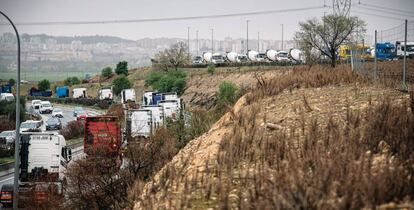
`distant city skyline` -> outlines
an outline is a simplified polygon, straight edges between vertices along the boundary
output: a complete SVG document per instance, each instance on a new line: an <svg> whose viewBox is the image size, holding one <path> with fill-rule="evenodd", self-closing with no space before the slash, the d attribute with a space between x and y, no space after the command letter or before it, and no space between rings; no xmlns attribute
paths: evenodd
<svg viewBox="0 0 414 210"><path fill-rule="evenodd" d="M44 22L77 21L121 20L134 19L165 18L228 14L261 11L290 9L323 6L325 1L326 8L276 14L248 15L244 16L208 19L185 20L162 22L134 23L124 23L81 25L36 25L30 26L24 25L18 26L19 33L40 34L45 34L57 36L108 35L134 40L145 38L187 38L187 27L190 27L190 37L194 40L197 29L200 38L211 39L211 29L214 29L214 37L221 40L227 37L246 39L246 20L249 20L249 39L256 39L258 31L262 39L273 40L280 40L282 35L281 30L281 24L284 24L284 38L288 40L293 38L294 32L298 30L298 22L313 18L319 18L326 14L331 13L332 9L328 6L332 5L332 0L293 0L289 1L273 0L259 0L255 1L239 0L230 0L226 1L214 0L207 1L195 0L188 1L184 0L165 1L159 0L145 0L137 1L129 0L113 1L91 0L87 1L79 0L64 1L44 0L31 1L27 0L18 1L0 0L1 10L16 22ZM354 6L351 10L351 15L358 16L367 22L367 34L372 36L374 29L383 30L402 24L404 18L413 18L414 16L394 13L380 12L373 9L368 9L358 5L359 1L353 1ZM406 0L389 1L385 0L363 0L359 2L402 10L414 11L414 1ZM11 31L11 27L6 25L0 25L0 33ZM5 23L4 17L0 22Z"/></svg>

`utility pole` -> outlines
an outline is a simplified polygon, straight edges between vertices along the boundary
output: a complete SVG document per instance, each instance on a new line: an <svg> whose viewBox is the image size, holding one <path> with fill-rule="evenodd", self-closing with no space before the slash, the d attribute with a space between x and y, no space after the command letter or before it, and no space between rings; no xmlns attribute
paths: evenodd
<svg viewBox="0 0 414 210"><path fill-rule="evenodd" d="M214 29L211 29L211 49L212 55L214 52L214 41L213 37Z"/></svg>
<svg viewBox="0 0 414 210"><path fill-rule="evenodd" d="M199 54L199 45L198 34L198 30L196 30L196 35L197 49L197 57Z"/></svg>
<svg viewBox="0 0 414 210"><path fill-rule="evenodd" d="M407 60L407 36L408 26L408 22L406 18L405 22L405 26L404 43L404 50L403 67L403 89L406 90L407 90L406 81L406 76Z"/></svg>
<svg viewBox="0 0 414 210"><path fill-rule="evenodd" d="M377 30L375 30L375 32L374 36L375 34L374 43L375 41L374 46L374 52L375 50L374 57L374 79L378 78L377 77L377 53L376 49L377 43Z"/></svg>
<svg viewBox="0 0 414 210"><path fill-rule="evenodd" d="M281 24L282 28L282 52L284 49L284 26L285 25Z"/></svg>
<svg viewBox="0 0 414 210"><path fill-rule="evenodd" d="M19 161L20 135L20 81L21 83L20 74L20 39L19 34L16 27L9 17L2 12L0 10L0 14L2 15L9 21L13 28L15 32L17 40L17 76L16 97L16 106L15 123L16 121L15 130L16 130L15 135L15 158L14 169L13 194L13 209L17 209L18 207L18 196L19 188L18 184L19 176L19 165L20 159Z"/></svg>
<svg viewBox="0 0 414 210"><path fill-rule="evenodd" d="M260 47L259 43L260 37L260 32L258 32L257 46L257 51L260 52L260 48L259 45Z"/></svg>
<svg viewBox="0 0 414 210"><path fill-rule="evenodd" d="M188 38L187 42L188 46L188 55L190 58L190 27L187 27L188 34Z"/></svg>
<svg viewBox="0 0 414 210"><path fill-rule="evenodd" d="M248 53L249 47L249 43L248 45L249 39L249 20L246 20L247 28L247 30L246 35L247 33L246 40L246 53Z"/></svg>

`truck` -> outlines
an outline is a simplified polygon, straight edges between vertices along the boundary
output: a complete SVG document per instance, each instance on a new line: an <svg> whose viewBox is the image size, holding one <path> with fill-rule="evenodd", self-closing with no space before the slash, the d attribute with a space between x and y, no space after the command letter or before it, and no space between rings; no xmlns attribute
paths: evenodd
<svg viewBox="0 0 414 210"><path fill-rule="evenodd" d="M0 88L0 93L12 93L12 85L8 84L3 84L5 85L1 85Z"/></svg>
<svg viewBox="0 0 414 210"><path fill-rule="evenodd" d="M216 64L221 64L225 62L225 60L224 56L220 53L215 53L212 55L211 62L211 63Z"/></svg>
<svg viewBox="0 0 414 210"><path fill-rule="evenodd" d="M202 58L203 56L203 60L207 63L211 63L212 55L212 53L210 52L204 52Z"/></svg>
<svg viewBox="0 0 414 210"><path fill-rule="evenodd" d="M142 106L141 109L146 110L151 110L152 122L152 126L153 130L154 130L158 128L164 124L164 113L163 106L159 105L151 105L147 106Z"/></svg>
<svg viewBox="0 0 414 210"><path fill-rule="evenodd" d="M290 61L288 57L288 53L285 51L277 51L276 56L276 60L279 62L288 62Z"/></svg>
<svg viewBox="0 0 414 210"><path fill-rule="evenodd" d="M72 97L75 98L87 98L87 93L86 88L74 88L72 91Z"/></svg>
<svg viewBox="0 0 414 210"><path fill-rule="evenodd" d="M203 57L198 55L193 57L193 62L192 63L196 65L203 64L204 63L203 58Z"/></svg>
<svg viewBox="0 0 414 210"><path fill-rule="evenodd" d="M158 105L159 101L166 100L175 100L179 99L177 93L175 92L166 93L154 91L144 91L142 99L142 104L143 106L148 105Z"/></svg>
<svg viewBox="0 0 414 210"><path fill-rule="evenodd" d="M238 56L239 55L235 52L231 52L227 53L227 57L226 55L228 61L232 63L239 63Z"/></svg>
<svg viewBox="0 0 414 210"><path fill-rule="evenodd" d="M113 98L113 92L112 87L104 87L106 88L101 88L98 92L98 96L100 100L112 100Z"/></svg>
<svg viewBox="0 0 414 210"><path fill-rule="evenodd" d="M152 111L149 109L131 109L127 111L126 118L126 130L127 136L134 137L143 137L147 138L148 137L152 134L153 126L153 120Z"/></svg>
<svg viewBox="0 0 414 210"><path fill-rule="evenodd" d="M120 150L122 142L120 127L120 124L117 116L89 116L85 118L84 141L84 150L86 154L92 154L95 150L99 149L103 149L110 154L115 155L119 155Z"/></svg>
<svg viewBox="0 0 414 210"><path fill-rule="evenodd" d="M178 100L163 100L157 103L163 107L164 119L170 118L171 119L174 121L178 120L181 108L180 107L180 101Z"/></svg>
<svg viewBox="0 0 414 210"><path fill-rule="evenodd" d="M376 44L375 48L371 51L372 57L376 56L377 60L393 60L397 55L395 50L395 46L389 42L381 42Z"/></svg>
<svg viewBox="0 0 414 210"><path fill-rule="evenodd" d="M29 89L28 94L30 96L34 96L47 97L51 97L52 95L52 91L50 90L43 91L36 89L38 88L32 87L33 88Z"/></svg>
<svg viewBox="0 0 414 210"><path fill-rule="evenodd" d="M121 100L122 104L125 104L129 102L134 102L135 104L136 98L135 90L133 89L125 89L121 91Z"/></svg>
<svg viewBox="0 0 414 210"><path fill-rule="evenodd" d="M52 193L63 196L63 189L64 173L72 158L72 154L71 150L66 144L66 139L61 135L53 132L44 132L40 133L23 133L20 137L20 144L19 153L20 157L19 188L19 203L33 205L32 201L41 202L46 200L48 196L48 193ZM12 204L13 200L13 184L3 184L1 191L0 202L3 204Z"/></svg>
<svg viewBox="0 0 414 210"><path fill-rule="evenodd" d="M404 57L404 53L406 47L406 57L410 58L414 58L414 42L407 42L407 44L406 45L404 41L397 41L395 47L396 45L396 54L399 59L405 58Z"/></svg>
<svg viewBox="0 0 414 210"><path fill-rule="evenodd" d="M58 86L57 88L56 86L55 93L57 98L64 98L69 97L69 87L67 86Z"/></svg>
<svg viewBox="0 0 414 210"><path fill-rule="evenodd" d="M41 101L39 109L39 112L42 114L48 113L52 113L53 109L53 108L52 104L48 101Z"/></svg>
<svg viewBox="0 0 414 210"><path fill-rule="evenodd" d="M257 51L249 50L247 54L247 56L249 60L255 62L259 60L257 60L257 56L259 53Z"/></svg>
<svg viewBox="0 0 414 210"><path fill-rule="evenodd" d="M276 57L277 51L275 50L269 49L271 50L267 50L266 52L266 55L269 60L274 62L277 61Z"/></svg>
<svg viewBox="0 0 414 210"><path fill-rule="evenodd" d="M294 62L295 63L299 64L304 62L304 56L302 51L301 50L292 48L293 49L290 49L288 54L288 58Z"/></svg>

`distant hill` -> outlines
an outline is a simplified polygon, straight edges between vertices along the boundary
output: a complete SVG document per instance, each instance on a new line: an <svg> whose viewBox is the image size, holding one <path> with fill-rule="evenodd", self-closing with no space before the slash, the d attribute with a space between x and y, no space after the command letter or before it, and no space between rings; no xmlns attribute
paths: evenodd
<svg viewBox="0 0 414 210"><path fill-rule="evenodd" d="M48 39L55 39L60 44L69 44L73 41L78 40L82 42L82 44L93 44L102 42L110 44L121 43L130 42L134 42L134 41L117 37L113 36L102 36L98 35L92 36L52 36L44 34L38 34L32 35L28 34L24 34L21 36L22 40L28 41L32 38L39 38L41 42L43 42Z"/></svg>

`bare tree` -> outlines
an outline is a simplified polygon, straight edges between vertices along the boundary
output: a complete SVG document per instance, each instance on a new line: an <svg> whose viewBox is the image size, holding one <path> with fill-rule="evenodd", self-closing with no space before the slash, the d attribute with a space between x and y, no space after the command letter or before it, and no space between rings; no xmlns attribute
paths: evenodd
<svg viewBox="0 0 414 210"><path fill-rule="evenodd" d="M190 58L187 52L187 45L183 42L178 42L169 48L159 52L152 61L153 62L153 66L160 70L167 71L171 68L173 68L176 70L181 66L186 65L190 63Z"/></svg>
<svg viewBox="0 0 414 210"><path fill-rule="evenodd" d="M321 55L327 56L331 61L331 66L335 67L338 56L338 47L346 41L351 40L351 34L357 31L357 29L359 33L365 33L365 22L361 20L356 17L349 17L333 15L327 15L322 18L322 22L316 19L311 19L300 23L300 31L296 32L295 39L298 43L301 48L305 51L305 56L307 51L310 56L312 55L311 50L315 49L319 51Z"/></svg>

